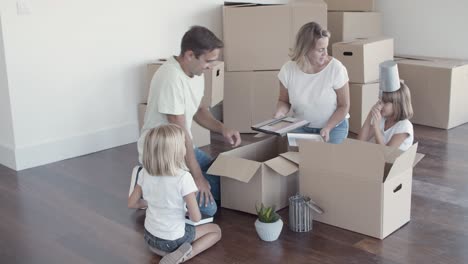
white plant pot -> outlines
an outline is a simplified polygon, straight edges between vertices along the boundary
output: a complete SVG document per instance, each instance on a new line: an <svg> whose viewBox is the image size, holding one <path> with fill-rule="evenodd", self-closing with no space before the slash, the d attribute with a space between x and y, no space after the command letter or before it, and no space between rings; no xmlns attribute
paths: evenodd
<svg viewBox="0 0 468 264"><path fill-rule="evenodd" d="M283 221L280 219L277 221L273 223L264 223L260 221L257 219L255 223L255 226L257 233L262 240L267 241L273 241L277 240L282 230L283 225Z"/></svg>

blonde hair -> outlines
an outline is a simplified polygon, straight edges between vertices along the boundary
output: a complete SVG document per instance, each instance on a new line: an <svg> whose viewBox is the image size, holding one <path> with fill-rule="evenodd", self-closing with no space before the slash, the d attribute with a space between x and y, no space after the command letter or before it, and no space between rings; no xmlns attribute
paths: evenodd
<svg viewBox="0 0 468 264"><path fill-rule="evenodd" d="M321 25L315 22L310 22L303 25L297 33L294 47L291 51L290 56L291 60L296 62L299 67L303 70L307 70L310 66L310 62L307 58L307 54L311 49L315 48L316 44L318 40L325 37L329 38L331 35L329 31L325 29L323 29Z"/></svg>
<svg viewBox="0 0 468 264"><path fill-rule="evenodd" d="M410 91L407 85L400 81L400 87L397 91L393 92L383 92L382 97L382 102L387 103L392 103L394 113L393 116L397 122L398 121L412 118L413 114L413 110L411 102L411 96Z"/></svg>
<svg viewBox="0 0 468 264"><path fill-rule="evenodd" d="M185 145L185 133L183 129L177 125L169 124L150 129L145 137L143 155L143 166L150 175L157 176L167 175L168 176L176 176L179 169L188 170L185 161L186 150Z"/></svg>

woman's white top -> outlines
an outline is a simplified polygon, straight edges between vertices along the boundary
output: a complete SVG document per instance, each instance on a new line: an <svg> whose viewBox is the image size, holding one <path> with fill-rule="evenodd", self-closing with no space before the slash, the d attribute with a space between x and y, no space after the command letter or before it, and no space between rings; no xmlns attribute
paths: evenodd
<svg viewBox="0 0 468 264"><path fill-rule="evenodd" d="M337 108L337 96L335 90L342 88L349 80L347 70L341 62L333 57L326 67L319 72L314 74L304 73L299 67L295 61L290 61L284 64L279 72L278 77L281 82L288 91L289 99L294 116L295 117L306 120L310 122L309 127L318 128L323 128L326 124Z"/></svg>

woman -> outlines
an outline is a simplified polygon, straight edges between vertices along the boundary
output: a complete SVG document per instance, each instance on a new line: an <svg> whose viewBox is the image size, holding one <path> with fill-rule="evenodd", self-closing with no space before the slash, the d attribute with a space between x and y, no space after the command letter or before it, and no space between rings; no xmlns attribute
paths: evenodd
<svg viewBox="0 0 468 264"><path fill-rule="evenodd" d="M283 65L278 75L280 82L280 93L275 119L284 116L292 109L293 116L310 122L309 126L293 131L297 133L316 133L321 135L326 142L339 144L347 137L348 133L349 90L347 70L340 61L328 55L327 50L330 33L315 22L310 22L301 27L296 37L296 42L291 56L291 60Z"/></svg>

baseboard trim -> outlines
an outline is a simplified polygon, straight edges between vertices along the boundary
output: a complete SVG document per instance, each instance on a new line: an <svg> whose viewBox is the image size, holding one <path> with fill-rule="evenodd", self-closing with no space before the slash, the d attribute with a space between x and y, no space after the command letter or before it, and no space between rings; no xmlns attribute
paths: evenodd
<svg viewBox="0 0 468 264"><path fill-rule="evenodd" d="M7 146L0 144L0 164L5 166L11 169L16 170L16 164L14 148L9 146Z"/></svg>
<svg viewBox="0 0 468 264"><path fill-rule="evenodd" d="M22 170L55 162L88 154L119 146L131 143L137 141L139 135L137 122L92 132L87 134L79 135L35 145L19 147L15 149L16 165L15 170ZM137 154L136 148L134 153Z"/></svg>

